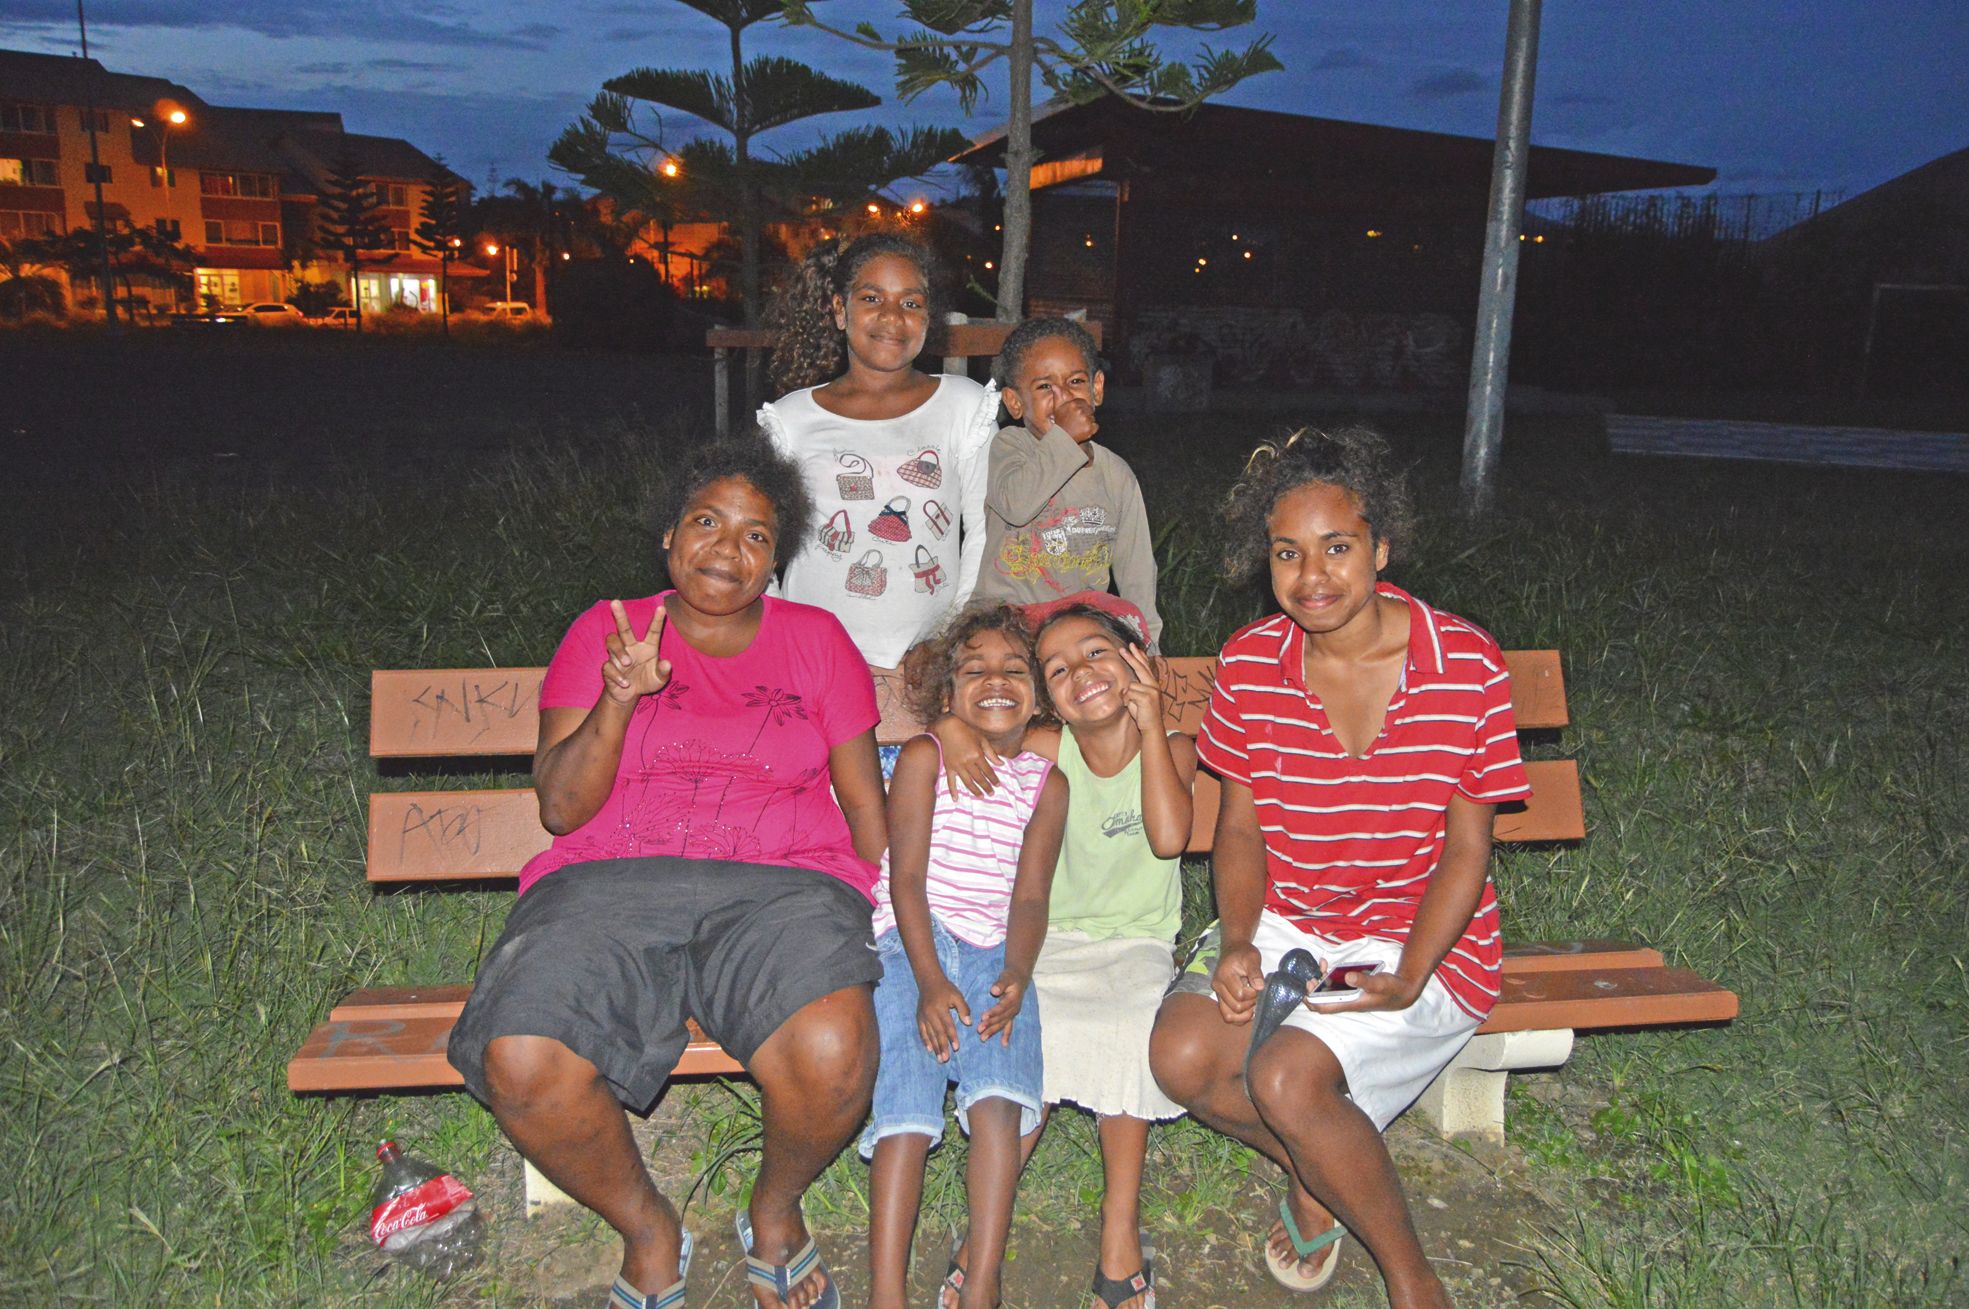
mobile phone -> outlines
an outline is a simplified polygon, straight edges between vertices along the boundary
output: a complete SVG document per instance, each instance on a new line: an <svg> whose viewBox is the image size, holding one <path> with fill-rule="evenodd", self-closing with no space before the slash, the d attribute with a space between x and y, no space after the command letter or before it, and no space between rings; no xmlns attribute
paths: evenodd
<svg viewBox="0 0 1969 1309"><path fill-rule="evenodd" d="M1327 1005L1347 1002L1360 997L1359 978L1385 971L1384 962L1340 964L1332 968L1318 986L1308 993L1306 1003L1313 1005Z"/></svg>

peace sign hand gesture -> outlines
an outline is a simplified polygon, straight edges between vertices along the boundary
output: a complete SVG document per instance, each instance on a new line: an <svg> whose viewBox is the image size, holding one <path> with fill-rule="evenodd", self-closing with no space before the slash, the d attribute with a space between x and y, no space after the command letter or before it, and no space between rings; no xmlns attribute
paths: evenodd
<svg viewBox="0 0 1969 1309"><path fill-rule="evenodd" d="M1122 648L1121 655L1137 679L1127 687L1125 693L1126 707L1143 735L1160 735L1163 730L1164 713L1163 696L1159 681L1143 647L1131 643Z"/></svg>
<svg viewBox="0 0 1969 1309"><path fill-rule="evenodd" d="M619 705L632 708L643 696L660 692L668 683L672 670L670 662L659 655L660 638L666 621L665 607L659 603L644 636L634 636L623 604L618 600L610 600L610 609L617 629L605 638L607 654L602 670L606 697Z"/></svg>

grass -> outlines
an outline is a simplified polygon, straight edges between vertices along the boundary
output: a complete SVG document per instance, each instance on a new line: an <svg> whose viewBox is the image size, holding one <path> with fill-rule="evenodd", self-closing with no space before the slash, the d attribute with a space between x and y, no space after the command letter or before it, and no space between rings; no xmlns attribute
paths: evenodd
<svg viewBox="0 0 1969 1309"><path fill-rule="evenodd" d="M384 1306L436 1302L408 1278L368 1285L338 1249L366 1204L375 1139L393 1133L471 1176L503 1149L487 1116L462 1095L299 1101L285 1091L282 1064L331 997L361 984L468 977L509 904L503 891L373 894L363 879L366 678L371 667L540 662L571 614L595 596L648 588L654 547L639 505L695 419L698 371L524 346L443 350L293 341L228 344L76 338L10 348L0 374L32 446L7 487L0 571L0 674L10 689L0 760L0 1304L266 1304L295 1296ZM1499 514L1475 528L1451 517L1456 439L1451 423L1409 415L1395 425L1433 526L1397 580L1518 645L1565 651L1575 726L1553 747L1581 760L1591 834L1579 847L1503 852L1496 873L1511 935L1638 938L1739 991L1744 1015L1729 1028L1585 1038L1560 1080L1574 1096L1554 1106L1514 1091L1510 1134L1567 1221L1537 1233L1522 1261L1553 1304L1587 1306L1955 1304L1966 1298L1969 978L1964 963L1966 709L1959 653L1969 641L1960 483L1866 474L1608 461L1582 419L1513 422ZM1112 423L1151 500L1171 650L1207 651L1263 602L1214 581L1212 499L1269 421L1224 414ZM1150 1223L1185 1228L1224 1208L1251 1166L1243 1152L1191 1125L1152 1138ZM1080 1215L1099 1184L1091 1124L1066 1114L1051 1129L1021 1197L1022 1213ZM733 1199L749 1170L744 1090L692 1090L707 1181ZM850 1226L866 1215L866 1171L844 1157L811 1198L817 1220ZM962 1148L934 1156L924 1222L951 1227L962 1212ZM626 418L636 404L684 414L649 428ZM386 404L380 385L456 401ZM62 384L91 368L100 387Z"/></svg>

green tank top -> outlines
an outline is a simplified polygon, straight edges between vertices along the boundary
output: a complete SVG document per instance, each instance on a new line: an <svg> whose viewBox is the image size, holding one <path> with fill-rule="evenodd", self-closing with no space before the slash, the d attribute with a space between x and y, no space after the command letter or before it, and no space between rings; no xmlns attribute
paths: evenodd
<svg viewBox="0 0 1969 1309"><path fill-rule="evenodd" d="M1062 847L1051 890L1049 924L1052 929L1071 931L1096 939L1145 938L1173 941L1181 925L1180 859L1156 857L1147 840L1142 813L1141 757L1139 753L1117 776L1097 777L1085 762L1070 727L1062 731L1058 766L1069 783L1069 808Z"/></svg>

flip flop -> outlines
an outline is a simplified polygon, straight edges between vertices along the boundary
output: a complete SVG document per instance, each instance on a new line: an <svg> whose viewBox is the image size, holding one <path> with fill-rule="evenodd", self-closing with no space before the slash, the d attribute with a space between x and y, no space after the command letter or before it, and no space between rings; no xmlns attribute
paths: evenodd
<svg viewBox="0 0 1969 1309"><path fill-rule="evenodd" d="M682 1229L678 1280L667 1289L645 1296L619 1275L612 1286L608 1309L681 1309L684 1303L685 1283L694 1251L694 1238L688 1229Z"/></svg>
<svg viewBox="0 0 1969 1309"><path fill-rule="evenodd" d="M1286 953L1275 970L1269 974L1252 1020L1252 1030L1244 1062L1247 1075L1251 1059L1260 1048L1304 1002L1309 989L1317 983L1322 974L1318 963L1309 952L1301 948L1294 948Z"/></svg>
<svg viewBox="0 0 1969 1309"><path fill-rule="evenodd" d="M1331 1280L1337 1270L1339 1255L1338 1245L1347 1230L1336 1220L1330 1229L1310 1239L1303 1238L1286 1198L1281 1198L1279 1209L1285 1233L1297 1257L1289 1261L1278 1257L1269 1238L1265 1247L1267 1268L1276 1281L1290 1291L1306 1293L1321 1289ZM1333 1254L1326 1259L1318 1272L1308 1277L1300 1272L1299 1265L1328 1246L1335 1246Z"/></svg>
<svg viewBox="0 0 1969 1309"><path fill-rule="evenodd" d="M791 1289L819 1270L825 1278L826 1288L810 1309L840 1309L838 1286L822 1260L811 1236L786 1265L776 1265L752 1256L753 1233L747 1212L741 1208L735 1216L735 1223L745 1257L747 1281L754 1286L771 1291L784 1305L789 1302Z"/></svg>
<svg viewBox="0 0 1969 1309"><path fill-rule="evenodd" d="M1092 1287L1092 1293L1106 1309L1115 1309L1138 1296L1143 1297L1140 1309L1157 1309L1154 1290L1155 1252L1149 1233L1145 1230L1140 1233L1143 1261L1142 1268L1126 1279L1107 1278L1101 1271L1098 1256L1096 1263Z"/></svg>
<svg viewBox="0 0 1969 1309"><path fill-rule="evenodd" d="M953 1237L946 1273L936 1292L932 1309L947 1309L945 1302L945 1291L949 1292L961 1298L962 1288L968 1276L967 1270L959 1264L958 1255L968 1234Z"/></svg>

